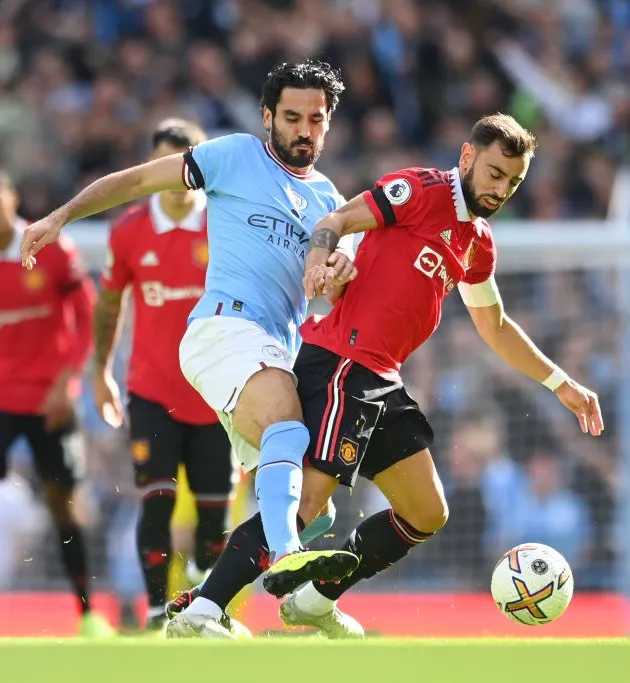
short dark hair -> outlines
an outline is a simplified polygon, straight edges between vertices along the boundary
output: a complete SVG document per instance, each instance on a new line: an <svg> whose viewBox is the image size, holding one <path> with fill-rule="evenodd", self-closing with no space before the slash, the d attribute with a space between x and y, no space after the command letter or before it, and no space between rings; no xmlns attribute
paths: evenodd
<svg viewBox="0 0 630 683"><path fill-rule="evenodd" d="M533 157L537 145L537 141L533 134L520 125L512 116L500 112L484 117L477 121L473 127L469 141L475 147L487 147L498 141L504 155L511 158L528 155Z"/></svg>
<svg viewBox="0 0 630 683"><path fill-rule="evenodd" d="M202 128L197 124L193 122L178 118L169 118L159 123L156 127L152 135L152 146L154 150L162 143L166 143L177 148L182 148L194 146L202 142L208 138Z"/></svg>
<svg viewBox="0 0 630 683"><path fill-rule="evenodd" d="M275 115L277 105L282 93L283 89L287 87L301 89L320 89L324 91L326 98L328 112L334 112L338 104L340 95L344 91L345 87L341 79L340 71L331 67L328 63L319 60L307 59L301 62L289 63L283 63L275 67L268 75L267 79L263 85L260 103L261 111L266 107Z"/></svg>

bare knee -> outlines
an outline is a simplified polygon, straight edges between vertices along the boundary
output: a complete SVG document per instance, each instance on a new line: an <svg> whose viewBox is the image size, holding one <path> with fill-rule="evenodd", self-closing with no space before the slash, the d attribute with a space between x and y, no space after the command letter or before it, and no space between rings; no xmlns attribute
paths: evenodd
<svg viewBox="0 0 630 683"><path fill-rule="evenodd" d="M415 505L408 506L404 509L398 509L394 505L394 512L401 517L416 530L425 533L434 533L440 530L447 522L449 513L447 502L442 495L429 502L418 501Z"/></svg>

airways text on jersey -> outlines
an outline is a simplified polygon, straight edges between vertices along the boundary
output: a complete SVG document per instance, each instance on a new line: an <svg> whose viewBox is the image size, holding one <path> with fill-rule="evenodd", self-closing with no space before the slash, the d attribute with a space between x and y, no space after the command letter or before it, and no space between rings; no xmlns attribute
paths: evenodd
<svg viewBox="0 0 630 683"><path fill-rule="evenodd" d="M306 230L294 224L283 217L268 215L261 213L253 213L247 217L247 224L251 227L268 231L266 242L282 249L291 251L297 255L303 262L305 258L305 250L310 237Z"/></svg>

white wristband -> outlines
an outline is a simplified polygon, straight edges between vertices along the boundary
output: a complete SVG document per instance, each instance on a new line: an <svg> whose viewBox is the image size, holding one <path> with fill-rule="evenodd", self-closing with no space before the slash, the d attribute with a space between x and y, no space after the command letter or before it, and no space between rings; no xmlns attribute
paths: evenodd
<svg viewBox="0 0 630 683"><path fill-rule="evenodd" d="M570 377L566 372L556 366L553 371L541 384L546 387L552 391L556 391L562 383L563 384Z"/></svg>

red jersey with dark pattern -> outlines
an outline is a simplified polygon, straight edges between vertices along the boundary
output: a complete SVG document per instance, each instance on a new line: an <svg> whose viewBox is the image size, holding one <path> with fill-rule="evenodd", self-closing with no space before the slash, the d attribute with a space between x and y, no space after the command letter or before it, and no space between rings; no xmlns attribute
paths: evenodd
<svg viewBox="0 0 630 683"><path fill-rule="evenodd" d="M13 241L5 251L0 251L0 411L32 415L40 414L45 397L61 373L68 370L79 375L91 349L94 288L82 265L77 251L67 238L62 237L38 253L36 266L30 271L22 267L20 249L21 233L26 223L19 219ZM79 390L79 383L77 379L73 385L75 395Z"/></svg>
<svg viewBox="0 0 630 683"><path fill-rule="evenodd" d="M218 417L182 374L179 361L179 346L186 329L188 315L203 293L208 256L205 209L201 208L193 212L179 225L174 225L160 209L158 195L154 195L148 202L132 206L115 222L110 233L106 264L102 277L102 285L109 290L122 291L129 286L132 292L134 308L134 323L132 349L128 370L127 385L130 392L161 405L168 411L173 419L190 424L214 424Z"/></svg>
<svg viewBox="0 0 630 683"><path fill-rule="evenodd" d="M363 196L378 223L378 228L367 231L358 248L355 260L358 276L352 281L329 315L321 319L309 318L300 329L304 342L318 345L367 367L381 376L397 378L402 364L408 356L431 336L440 323L443 300L460 281L475 285L493 276L496 259L496 248L490 228L485 220L478 218L473 220L467 210L457 169L446 172L433 169L409 168L384 176L372 190L365 192Z"/></svg>

